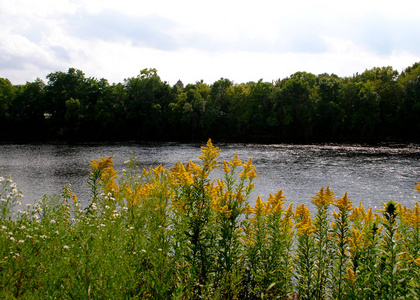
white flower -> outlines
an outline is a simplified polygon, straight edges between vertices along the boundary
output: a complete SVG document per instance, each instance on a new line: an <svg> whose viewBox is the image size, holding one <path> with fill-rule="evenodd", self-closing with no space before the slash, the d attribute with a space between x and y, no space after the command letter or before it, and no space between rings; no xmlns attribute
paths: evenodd
<svg viewBox="0 0 420 300"><path fill-rule="evenodd" d="M32 236L30 235L26 235L27 238L32 239Z"/></svg>
<svg viewBox="0 0 420 300"><path fill-rule="evenodd" d="M64 249L68 250L69 248L69 246L65 245L64 244L63 249Z"/></svg>
<svg viewBox="0 0 420 300"><path fill-rule="evenodd" d="M161 251L163 250L159 248L158 251L162 252Z"/></svg>
<svg viewBox="0 0 420 300"><path fill-rule="evenodd" d="M1 228L2 230L6 230L8 228L6 226L2 225Z"/></svg>
<svg viewBox="0 0 420 300"><path fill-rule="evenodd" d="M130 230L134 230L134 227L129 227Z"/></svg>
<svg viewBox="0 0 420 300"><path fill-rule="evenodd" d="M0 177L0 182L4 181L4 177Z"/></svg>
<svg viewBox="0 0 420 300"><path fill-rule="evenodd" d="M13 241L15 240L14 237L9 237L10 240Z"/></svg>
<svg viewBox="0 0 420 300"><path fill-rule="evenodd" d="M127 211L129 209L127 207L123 207L122 209L123 211Z"/></svg>
<svg viewBox="0 0 420 300"><path fill-rule="evenodd" d="M17 242L19 243L24 243L24 239L23 241L22 239Z"/></svg>
<svg viewBox="0 0 420 300"><path fill-rule="evenodd" d="M98 225L101 227L105 227L107 225L103 224Z"/></svg>
<svg viewBox="0 0 420 300"><path fill-rule="evenodd" d="M107 205L105 205L105 209L109 209L111 208Z"/></svg>
<svg viewBox="0 0 420 300"><path fill-rule="evenodd" d="M55 234L58 235L59 235L59 231L55 231Z"/></svg>
<svg viewBox="0 0 420 300"><path fill-rule="evenodd" d="M31 204L29 203L26 204L27 207L31 207Z"/></svg>
<svg viewBox="0 0 420 300"><path fill-rule="evenodd" d="M142 249L141 252L146 253L146 250Z"/></svg>
<svg viewBox="0 0 420 300"><path fill-rule="evenodd" d="M50 223L53 224L57 222L55 220L51 220Z"/></svg>
<svg viewBox="0 0 420 300"><path fill-rule="evenodd" d="M42 239L46 239L48 237L45 235L41 235L40 238Z"/></svg>

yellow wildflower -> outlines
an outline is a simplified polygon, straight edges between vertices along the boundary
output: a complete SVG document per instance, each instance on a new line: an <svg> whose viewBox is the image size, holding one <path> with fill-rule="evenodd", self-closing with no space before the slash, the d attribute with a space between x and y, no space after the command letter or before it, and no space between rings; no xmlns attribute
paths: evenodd
<svg viewBox="0 0 420 300"><path fill-rule="evenodd" d="M249 158L249 159L245 165L243 171L239 174L242 181L243 181L246 179L247 179L251 180L257 176L254 169L255 169L255 167L252 163L252 158ZM253 171L255 172L252 172Z"/></svg>
<svg viewBox="0 0 420 300"><path fill-rule="evenodd" d="M302 204L297 207L295 212L294 217L297 221L296 225L295 226L298 230L298 234L302 236L309 236L314 232L316 231L316 228L312 225L311 216L309 209L303 204Z"/></svg>
<svg viewBox="0 0 420 300"><path fill-rule="evenodd" d="M420 207L418 203L416 201L415 207L414 205L413 209L407 209L404 205L404 207L398 209L398 212L401 219L406 223L411 226L416 228L420 227Z"/></svg>
<svg viewBox="0 0 420 300"><path fill-rule="evenodd" d="M347 274L346 278L350 284L354 284L356 280L354 272L351 268L348 268L347 270Z"/></svg>
<svg viewBox="0 0 420 300"><path fill-rule="evenodd" d="M105 169L113 166L114 164L112 160L112 157L114 156L111 156L107 158L100 158L100 160L93 160L90 162L91 168L92 170L97 171L101 171Z"/></svg>
<svg viewBox="0 0 420 300"><path fill-rule="evenodd" d="M233 157L232 161L229 161L228 164L229 164L235 169L237 167L242 165L242 161L238 158L238 154L236 152L234 159Z"/></svg>
<svg viewBox="0 0 420 300"><path fill-rule="evenodd" d="M249 205L248 204L245 208L244 213L247 214L252 214L254 212L253 208Z"/></svg>
<svg viewBox="0 0 420 300"><path fill-rule="evenodd" d="M193 178L191 173L186 170L182 163L176 163L174 167L171 170L172 174L176 177L175 178L179 180L182 185L192 185L194 182Z"/></svg>
<svg viewBox="0 0 420 300"><path fill-rule="evenodd" d="M263 215L265 213L266 203L262 201L260 195L258 195L257 198L255 206L254 213L257 215Z"/></svg>
<svg viewBox="0 0 420 300"><path fill-rule="evenodd" d="M241 190L239 190L234 196L235 200L240 204L244 202L246 200L244 196L243 195Z"/></svg>
<svg viewBox="0 0 420 300"><path fill-rule="evenodd" d="M227 161L223 160L223 169L225 173L229 173L230 172L230 168L226 162Z"/></svg>
<svg viewBox="0 0 420 300"><path fill-rule="evenodd" d="M420 182L418 182L415 188L415 190L417 190L420 194Z"/></svg>
<svg viewBox="0 0 420 300"><path fill-rule="evenodd" d="M352 233L351 231L349 242L349 246L352 252L355 253L357 248L361 247L363 242L364 232L358 229L352 228Z"/></svg>
<svg viewBox="0 0 420 300"><path fill-rule="evenodd" d="M202 169L200 165L196 164L190 160L188 164L187 165L186 170L192 174L196 176L198 176L200 173Z"/></svg>
<svg viewBox="0 0 420 300"><path fill-rule="evenodd" d="M197 157L202 160L204 162L203 173L204 176L208 175L204 172L209 172L213 169L218 167L217 161L216 159L219 155L220 151L218 147L214 147L211 141L211 139L209 139L206 146L201 147L202 156L201 154Z"/></svg>
<svg viewBox="0 0 420 300"><path fill-rule="evenodd" d="M226 218L230 218L233 211L232 209L229 209L228 205L224 205L223 207L220 207L219 212L220 214L225 216Z"/></svg>
<svg viewBox="0 0 420 300"><path fill-rule="evenodd" d="M335 201L334 205L341 211L350 211L352 207L352 201L347 197L347 193L345 193L345 195L341 198Z"/></svg>
<svg viewBox="0 0 420 300"><path fill-rule="evenodd" d="M327 187L324 192L324 188L322 187L318 193L317 192L316 196L312 197L312 203L318 206L322 206L326 207L333 203L334 201L334 195L332 191Z"/></svg>

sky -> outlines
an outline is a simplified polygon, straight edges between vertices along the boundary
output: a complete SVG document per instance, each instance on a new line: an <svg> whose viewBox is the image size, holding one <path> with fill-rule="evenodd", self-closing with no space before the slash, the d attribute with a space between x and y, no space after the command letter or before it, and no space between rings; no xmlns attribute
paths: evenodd
<svg viewBox="0 0 420 300"><path fill-rule="evenodd" d="M314 74L333 73L341 77L351 76L374 67L391 66L400 72L420 60L420 33L419 1L355 0L350 1L312 0L261 0L257 1L217 0L206 1L174 0L0 0L0 77L7 78L14 84L24 84L40 78L46 82L48 74L59 71L66 72L71 67L82 70L87 77L104 78L111 83L124 82L125 78L136 77L144 68L156 68L161 79L173 86L180 78L184 84L200 81L211 84L221 78L227 78L236 83L263 80L268 82L285 78L298 71L310 72Z"/></svg>

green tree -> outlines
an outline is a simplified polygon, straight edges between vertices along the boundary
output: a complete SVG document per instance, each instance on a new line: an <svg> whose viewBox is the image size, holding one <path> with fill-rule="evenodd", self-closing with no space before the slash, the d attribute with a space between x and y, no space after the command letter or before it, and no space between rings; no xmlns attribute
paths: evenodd
<svg viewBox="0 0 420 300"><path fill-rule="evenodd" d="M46 111L45 94L45 83L39 78L32 82L28 82L24 85L18 86L16 90L16 96L10 104L9 109L10 121L16 134L24 138L44 138L45 130L44 126L45 120L44 112Z"/></svg>
<svg viewBox="0 0 420 300"><path fill-rule="evenodd" d="M340 104L342 94L341 89L341 80L335 75L322 74L317 76L317 85L316 85L319 98L316 104L316 117L314 120L314 135L323 140L328 140L342 137L342 129L344 118L344 112Z"/></svg>

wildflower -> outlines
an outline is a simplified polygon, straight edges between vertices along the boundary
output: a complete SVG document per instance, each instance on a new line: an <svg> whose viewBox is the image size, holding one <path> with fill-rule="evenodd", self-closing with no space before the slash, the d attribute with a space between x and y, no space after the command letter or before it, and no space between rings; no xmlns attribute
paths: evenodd
<svg viewBox="0 0 420 300"><path fill-rule="evenodd" d="M160 248L157 250L160 252L163 250Z"/></svg>
<svg viewBox="0 0 420 300"><path fill-rule="evenodd" d="M46 239L48 237L46 235L45 235L38 236L42 239Z"/></svg>
<svg viewBox="0 0 420 300"><path fill-rule="evenodd" d="M68 250L69 248L69 246L65 245L64 244L63 249Z"/></svg>
<svg viewBox="0 0 420 300"><path fill-rule="evenodd" d="M8 228L6 226L2 225L1 228L2 230L6 230Z"/></svg>
<svg viewBox="0 0 420 300"><path fill-rule="evenodd" d="M129 227L130 230L134 230L134 227Z"/></svg>
<svg viewBox="0 0 420 300"><path fill-rule="evenodd" d="M350 211L352 206L352 203L350 199L348 199L347 194L346 192L345 195L341 198L335 201L334 205L339 208L340 211Z"/></svg>
<svg viewBox="0 0 420 300"><path fill-rule="evenodd" d="M98 225L101 227L105 227L107 225L103 224Z"/></svg>
<svg viewBox="0 0 420 300"><path fill-rule="evenodd" d="M243 170L239 175L241 180L244 180L248 178L251 181L258 176L257 175L255 172L255 167L252 163L252 158L249 158L249 159L245 165Z"/></svg>
<svg viewBox="0 0 420 300"><path fill-rule="evenodd" d="M58 235L59 235L59 231L55 231L55 234Z"/></svg>
<svg viewBox="0 0 420 300"><path fill-rule="evenodd" d="M223 160L223 169L225 173L229 173L230 172L230 168L226 162L227 161Z"/></svg>
<svg viewBox="0 0 420 300"><path fill-rule="evenodd" d="M144 249L142 249L141 252L146 253L146 250Z"/></svg>
<svg viewBox="0 0 420 300"><path fill-rule="evenodd" d="M238 158L238 154L236 152L234 159L233 157L232 161L229 161L228 164L229 164L234 168L238 167L238 166L242 165L242 161Z"/></svg>
<svg viewBox="0 0 420 300"><path fill-rule="evenodd" d="M419 193L420 191L420 182L418 182L415 188L415 191L416 189Z"/></svg>
<svg viewBox="0 0 420 300"><path fill-rule="evenodd" d="M259 214L263 215L266 205L266 203L262 201L261 202L261 198L258 194L255 206L254 213L258 215Z"/></svg>
<svg viewBox="0 0 420 300"><path fill-rule="evenodd" d="M9 237L10 240L13 241L15 240L14 237Z"/></svg>
<svg viewBox="0 0 420 300"><path fill-rule="evenodd" d="M52 219L50 222L51 224L55 224L56 222L56 221Z"/></svg>
<svg viewBox="0 0 420 300"><path fill-rule="evenodd" d="M24 240L21 239L17 242L20 243L24 243Z"/></svg>
<svg viewBox="0 0 420 300"><path fill-rule="evenodd" d="M295 227L298 228L298 234L302 236L310 236L314 231L315 233L316 229L313 225L311 219L311 215L309 210L304 204L297 206L294 217L297 221Z"/></svg>
<svg viewBox="0 0 420 300"><path fill-rule="evenodd" d="M252 214L254 210L253 209L250 205L247 205L245 208L244 213L247 214Z"/></svg>
<svg viewBox="0 0 420 300"><path fill-rule="evenodd" d="M218 147L214 147L211 141L211 139L209 139L206 146L201 147L202 156L201 154L197 157L204 162L203 171L209 172L219 166L216 159L219 155L220 151ZM205 176L208 174L202 174Z"/></svg>
<svg viewBox="0 0 420 300"><path fill-rule="evenodd" d="M328 207L331 203L332 205L334 201L334 195L332 191L327 187L324 192L324 188L322 187L320 191L315 195L317 196L312 197L312 203L318 206Z"/></svg>
<svg viewBox="0 0 420 300"><path fill-rule="evenodd" d="M347 274L346 278L350 284L354 284L356 280L354 272L351 268L348 268L347 270Z"/></svg>

